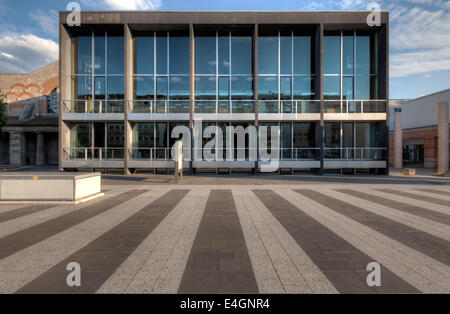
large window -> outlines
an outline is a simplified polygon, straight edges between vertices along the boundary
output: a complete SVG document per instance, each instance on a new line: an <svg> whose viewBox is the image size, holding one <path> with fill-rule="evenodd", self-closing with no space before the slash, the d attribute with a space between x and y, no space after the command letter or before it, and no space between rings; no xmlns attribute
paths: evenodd
<svg viewBox="0 0 450 314"><path fill-rule="evenodd" d="M71 158L105 159L117 159L122 160L124 157L124 122L83 122L70 125L70 138L71 140L70 147Z"/></svg>
<svg viewBox="0 0 450 314"><path fill-rule="evenodd" d="M331 33L324 35L324 98L328 100L362 100L377 99L378 95L377 86L377 39L376 34L371 34L360 31L343 31L336 33Z"/></svg>
<svg viewBox="0 0 450 314"><path fill-rule="evenodd" d="M195 113L229 113L231 109L235 113L247 113L254 112L253 97L254 99L252 52L252 36L244 32L217 31L197 31L195 38Z"/></svg>
<svg viewBox="0 0 450 314"><path fill-rule="evenodd" d="M166 160L170 159L170 149L179 138L171 138L172 130L177 126L183 126L187 127L190 125L186 122L178 123L156 122L144 122L140 123L135 123L132 128L132 159L145 160L153 159Z"/></svg>
<svg viewBox="0 0 450 314"><path fill-rule="evenodd" d="M309 100L314 99L315 94L314 89L314 62L312 59L312 38L310 35L291 31L276 31L262 30L258 42L258 68L259 74L258 83L259 109L260 113L278 113L281 109L284 112L292 112L291 104L293 100Z"/></svg>
<svg viewBox="0 0 450 314"><path fill-rule="evenodd" d="M83 36L75 37L72 41L72 81L71 102L72 108L75 112L92 113L124 113L124 42L122 34L95 31L88 36Z"/></svg>
<svg viewBox="0 0 450 314"><path fill-rule="evenodd" d="M134 85L133 89L134 109L138 108L144 112L161 113L189 113L190 84L189 77L189 37L187 32L179 32L171 31L169 32L152 32L135 37L134 42Z"/></svg>

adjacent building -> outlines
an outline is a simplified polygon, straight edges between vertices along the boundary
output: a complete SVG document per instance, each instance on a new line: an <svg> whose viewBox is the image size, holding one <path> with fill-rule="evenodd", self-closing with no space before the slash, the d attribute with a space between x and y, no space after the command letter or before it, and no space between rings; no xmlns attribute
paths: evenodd
<svg viewBox="0 0 450 314"><path fill-rule="evenodd" d="M217 160L206 160L201 156L185 162L185 167L193 169L237 169L260 170L260 159L252 160L247 136L245 143L245 158L237 158L237 141L234 134L227 132L227 127L257 127L258 144L261 138L261 126L278 126L279 167L283 169L311 169L319 173L326 171L368 171L387 174L389 169L388 86L388 12L381 12L381 26L367 25L368 12L153 12L81 12L81 26L69 26L67 22L68 12L60 12L60 77L61 101L59 123L59 169L110 168L123 169L126 174L141 169L154 170L171 168L170 149L177 139L171 137L172 131L178 125L188 126L193 141L210 125L222 130L223 146L229 139L232 145L224 160L217 149ZM196 123L202 119L202 130Z"/></svg>
<svg viewBox="0 0 450 314"><path fill-rule="evenodd" d="M394 165L395 154L395 150L398 150L397 166L425 168L437 168L448 170L449 158L449 153L450 115L448 107L450 102L450 89L441 91L414 99L399 102L397 106L393 108L390 127L390 156L392 165ZM439 166L439 159L442 160ZM397 120L398 125L394 124ZM394 118L397 113L397 119Z"/></svg>
<svg viewBox="0 0 450 314"><path fill-rule="evenodd" d="M0 94L6 103L7 119L0 131L0 165L13 166L58 164L58 127L59 63L55 62L31 73L17 74L0 74Z"/></svg>

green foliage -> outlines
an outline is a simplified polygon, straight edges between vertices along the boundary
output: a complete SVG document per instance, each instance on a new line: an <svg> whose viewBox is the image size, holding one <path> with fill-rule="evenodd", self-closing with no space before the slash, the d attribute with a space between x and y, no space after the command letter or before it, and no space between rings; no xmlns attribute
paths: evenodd
<svg viewBox="0 0 450 314"><path fill-rule="evenodd" d="M0 92L0 128L5 122L7 117L6 116L6 103L3 98L3 96ZM1 128L0 131L1 133Z"/></svg>

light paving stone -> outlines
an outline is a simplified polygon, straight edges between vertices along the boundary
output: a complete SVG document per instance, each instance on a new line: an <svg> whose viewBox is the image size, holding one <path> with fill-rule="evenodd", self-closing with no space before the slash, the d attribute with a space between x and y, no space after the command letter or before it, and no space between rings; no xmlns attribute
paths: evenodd
<svg viewBox="0 0 450 314"><path fill-rule="evenodd" d="M0 261L0 293L11 293L16 291L47 271L52 267L97 238L135 213L156 199L164 194L164 191L154 191L152 190L106 211L47 239L14 254Z"/></svg>
<svg viewBox="0 0 450 314"><path fill-rule="evenodd" d="M290 190L284 190L278 189L274 191L289 201L310 216L331 230L345 240L384 266L421 291L427 293L450 293L450 267L435 260L381 234L312 200Z"/></svg>
<svg viewBox="0 0 450 314"><path fill-rule="evenodd" d="M199 224L206 203L209 190L201 189L203 190L192 191L175 207L155 229L138 247L102 286L96 293L122 293L127 292L127 289L132 289L137 293L143 290L150 289L149 293L153 289L154 281L156 281L161 273L164 266L167 262L168 256L178 244L179 249L182 242L181 251L174 254L188 253L183 264L183 260L179 260L172 265L176 271L181 272L178 276L180 281L182 276L187 259L195 237L195 233L198 228L195 223L191 224L189 229L194 229L186 232L187 239L181 241L177 243L186 223L186 219L194 215ZM147 264L155 263L153 268Z"/></svg>
<svg viewBox="0 0 450 314"><path fill-rule="evenodd" d="M364 187L359 187L358 190L362 192L367 193L378 196L395 201L401 202L412 205L417 206L445 214L450 215L450 202L449 206L445 206L431 203L398 195L391 194L378 191ZM416 194L420 194L419 190Z"/></svg>
<svg viewBox="0 0 450 314"><path fill-rule="evenodd" d="M279 276L287 292L292 293L310 292L315 293L337 293L337 291L331 283L309 257L264 205L252 191L246 191L245 203L263 242L267 249ZM289 268L285 267L292 264L294 265L298 275L294 276L294 272ZM285 255L289 256L289 261L287 264L285 259L280 259L280 257ZM293 281L287 277L295 277L295 284L290 283ZM269 229L272 233L267 233ZM306 287L302 285L305 283ZM280 253L284 251L284 254Z"/></svg>
<svg viewBox="0 0 450 314"><path fill-rule="evenodd" d="M406 213L392 208L381 205L356 197L331 189L321 191L326 194L326 195L351 204L355 204L363 209L381 216L388 218L416 229L446 240L450 242L450 226L427 219L411 214Z"/></svg>
<svg viewBox="0 0 450 314"><path fill-rule="evenodd" d="M286 290L282 283L270 257L267 249L264 244L262 239L257 230L256 224L252 219L245 202L243 198L251 192L248 190L234 190L232 191L245 240L258 288L260 293L286 293ZM260 223L264 224L261 218L259 222ZM256 217L257 220L260 217Z"/></svg>
<svg viewBox="0 0 450 314"><path fill-rule="evenodd" d="M55 218L83 208L104 200L104 197L88 202L76 205L61 205L57 206L38 212L0 223L0 238L4 237L11 234L28 228L50 220ZM117 194L118 193L106 192L105 197L109 197Z"/></svg>

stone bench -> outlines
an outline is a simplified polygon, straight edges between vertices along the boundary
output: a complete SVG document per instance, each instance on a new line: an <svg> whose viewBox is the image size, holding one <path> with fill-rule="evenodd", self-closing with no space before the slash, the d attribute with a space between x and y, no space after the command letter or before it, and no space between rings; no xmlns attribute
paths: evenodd
<svg viewBox="0 0 450 314"><path fill-rule="evenodd" d="M78 173L74 174L59 172L40 173L36 174L22 172L24 173L10 173L0 174L0 202L29 203L72 203L76 204L102 196L101 189L101 173L96 173L82 174Z"/></svg>

